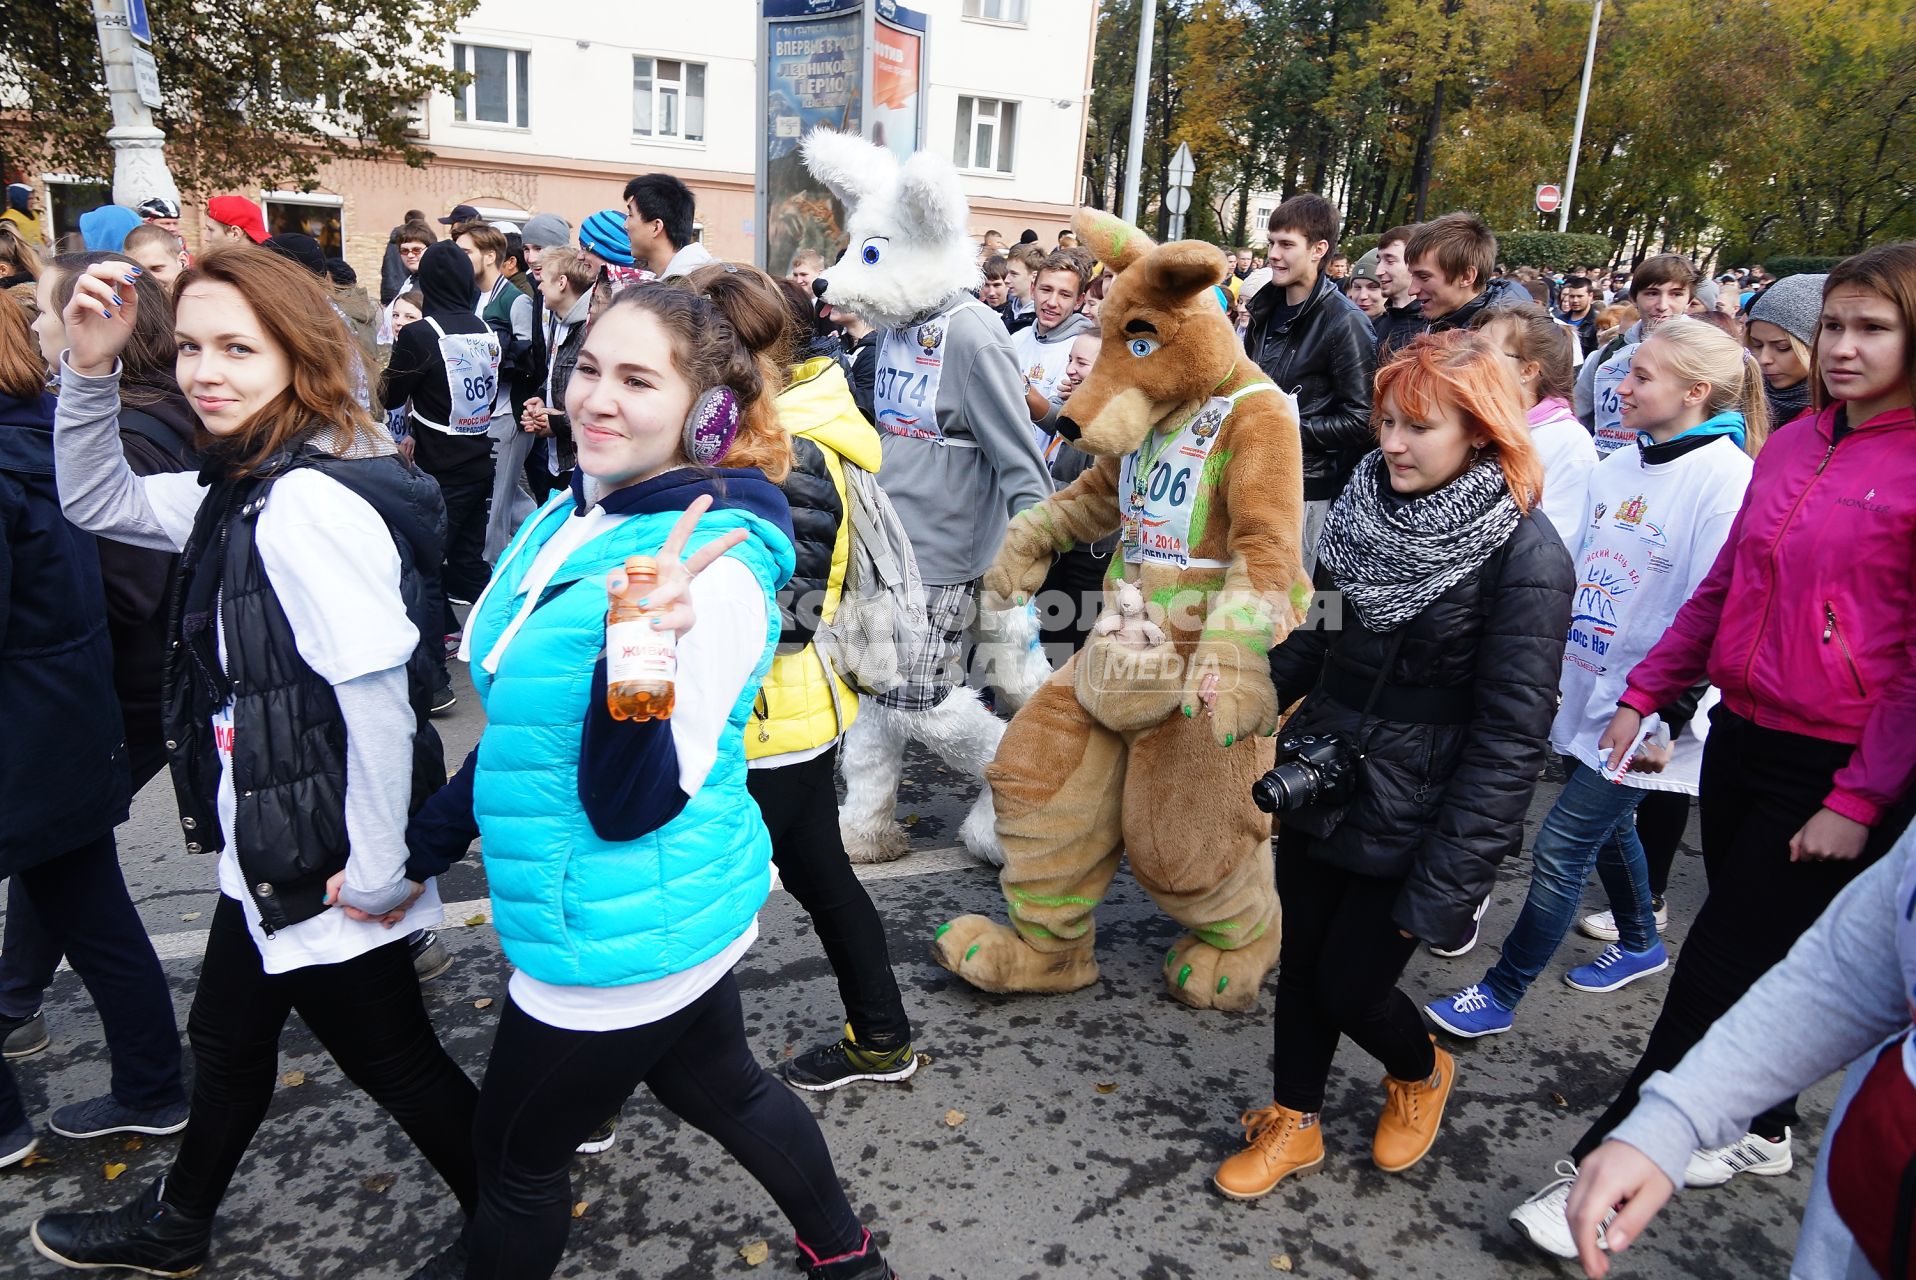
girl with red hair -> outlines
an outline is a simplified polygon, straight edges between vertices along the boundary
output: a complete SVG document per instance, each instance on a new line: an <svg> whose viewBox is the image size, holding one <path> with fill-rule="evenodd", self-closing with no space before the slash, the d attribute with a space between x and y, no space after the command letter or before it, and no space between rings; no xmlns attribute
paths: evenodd
<svg viewBox="0 0 1916 1280"><path fill-rule="evenodd" d="M1250 1200L1325 1159L1320 1114L1337 1042L1346 1035L1385 1066L1385 1096L1371 1151L1386 1172L1408 1170L1432 1147L1453 1081L1454 1063L1428 1036L1415 1004L1395 985L1419 940L1453 948L1470 935L1499 862L1517 851L1553 715L1573 578L1567 551L1547 522L1533 517L1543 485L1518 387L1503 356L1456 334L1413 342L1376 375L1374 424L1378 440L1328 513L1318 550L1317 587L1331 596L1320 627L1296 629L1270 656L1280 706L1305 699L1289 723L1265 793L1280 816L1276 871L1285 924L1277 985L1273 1101L1243 1114L1247 1148L1224 1162L1214 1180L1225 1195Z"/></svg>

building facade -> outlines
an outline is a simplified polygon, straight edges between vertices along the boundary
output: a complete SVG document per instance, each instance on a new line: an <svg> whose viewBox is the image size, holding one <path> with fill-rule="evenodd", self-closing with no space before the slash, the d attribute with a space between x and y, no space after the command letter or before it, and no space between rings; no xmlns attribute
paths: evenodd
<svg viewBox="0 0 1916 1280"><path fill-rule="evenodd" d="M558 213L576 228L588 213L622 207L622 186L633 174L664 170L684 179L697 195L698 235L718 256L756 261L761 228L755 226L755 175L767 117L757 59L758 1L483 0L442 56L474 78L462 92L422 103L417 132L436 158L423 170L386 162L340 161L323 166L316 192L257 191L271 230L307 230L373 280L390 230L413 208L435 219L463 202L489 217L518 220L536 211ZM926 45L927 145L950 149L972 201L975 234L996 227L1013 240L1028 226L1050 244L1079 202L1096 14L1096 0L915 0L930 21ZM71 175L47 175L49 204L85 208L98 201Z"/></svg>

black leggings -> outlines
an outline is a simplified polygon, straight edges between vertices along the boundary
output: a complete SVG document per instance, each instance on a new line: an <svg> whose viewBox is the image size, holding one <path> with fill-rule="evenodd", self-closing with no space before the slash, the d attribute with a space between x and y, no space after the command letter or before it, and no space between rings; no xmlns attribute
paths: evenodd
<svg viewBox="0 0 1916 1280"><path fill-rule="evenodd" d="M1671 870L1678 845L1688 824L1691 797L1687 793L1651 790L1644 793L1635 813L1636 830L1647 860L1650 890L1659 899L1666 894Z"/></svg>
<svg viewBox="0 0 1916 1280"><path fill-rule="evenodd" d="M472 1132L478 1092L440 1045L425 1008L402 931L395 931L393 941L347 961L268 975L242 915L242 904L222 894L215 910L187 1027L196 1067L189 1122L166 1184L166 1199L189 1216L212 1217L265 1115L274 1093L281 1033L289 1013L296 1010L347 1077L398 1121L469 1213L477 1197Z"/></svg>
<svg viewBox="0 0 1916 1280"><path fill-rule="evenodd" d="M840 835L834 775L837 747L808 762L748 771L748 787L771 834L774 861L783 884L809 916L833 970L856 1041L867 1048L890 1050L910 1044L912 1031L892 969L884 926L869 896L853 872Z"/></svg>
<svg viewBox="0 0 1916 1280"><path fill-rule="evenodd" d="M1379 1061L1394 1079L1425 1080L1435 1068L1434 1048L1415 1004L1395 985L1418 943L1402 937L1390 914L1404 882L1358 875L1312 857L1309 837L1284 828L1277 839L1276 883L1284 915L1275 1008L1274 1100L1286 1107L1311 1114L1322 1109L1328 1077L1340 1037L1346 1035Z"/></svg>
<svg viewBox="0 0 1916 1280"><path fill-rule="evenodd" d="M551 1275L561 1259L571 1220L570 1170L576 1146L618 1109L642 1081L667 1108L717 1140L769 1191L803 1242L824 1257L856 1251L864 1233L839 1183L826 1143L809 1109L760 1067L748 1047L736 981L729 973L693 1004L656 1023L606 1032L566 1031L538 1021L509 1000L501 1018L481 1092L475 1137L480 1166L479 1204L465 1235L469 1256L465 1280L538 1280Z"/></svg>
<svg viewBox="0 0 1916 1280"><path fill-rule="evenodd" d="M1798 830L1821 808L1835 775L1852 756L1851 746L1757 726L1720 705L1714 710L1700 775L1701 842L1709 891L1678 957L1665 1001L1641 1056L1614 1101L1571 1151L1579 1162L1634 1110L1640 1087L1654 1071L1672 1069L1722 1015L1787 952L1849 882L1888 851L1910 818L1909 800L1871 829L1863 854L1855 861L1790 862L1788 845ZM1776 1140L1797 1118L1793 1097L1752 1120L1751 1130Z"/></svg>

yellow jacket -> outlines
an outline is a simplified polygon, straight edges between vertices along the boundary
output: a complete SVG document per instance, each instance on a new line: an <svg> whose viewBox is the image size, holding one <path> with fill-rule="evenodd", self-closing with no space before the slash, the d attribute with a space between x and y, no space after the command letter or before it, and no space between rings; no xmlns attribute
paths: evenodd
<svg viewBox="0 0 1916 1280"><path fill-rule="evenodd" d="M44 251L47 244L39 217L29 217L8 206L0 214L0 220L4 220L11 224L11 229L30 247L37 251Z"/></svg>
<svg viewBox="0 0 1916 1280"><path fill-rule="evenodd" d="M780 424L796 439L816 446L837 497L839 518L820 617L829 621L835 614L849 563L851 528L844 514L847 498L843 463L847 460L875 474L880 467L881 449L878 434L857 407L840 366L829 357L817 357L794 367L789 385L775 399ZM764 680L754 714L745 731L747 760L817 749L841 736L857 716L858 694L834 672L830 674L814 645L808 641L800 651L778 655ZM792 497L804 480L802 454L785 486Z"/></svg>

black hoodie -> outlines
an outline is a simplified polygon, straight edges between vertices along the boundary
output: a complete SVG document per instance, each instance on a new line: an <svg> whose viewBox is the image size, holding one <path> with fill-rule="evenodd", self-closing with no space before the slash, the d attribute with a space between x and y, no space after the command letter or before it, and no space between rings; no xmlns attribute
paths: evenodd
<svg viewBox="0 0 1916 1280"><path fill-rule="evenodd" d="M415 416L412 427L417 465L443 484L488 483L492 472L492 440L487 433L458 437L417 421L447 422L451 410L444 363L440 353L438 335L424 320L406 326L396 336L382 388L381 401L390 410L412 401ZM468 257L454 242L440 241L426 248L416 276L423 299L422 315L437 321L445 333L486 333L490 329L474 310L479 298Z"/></svg>

